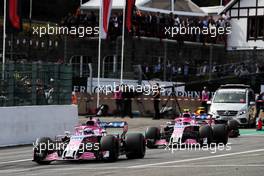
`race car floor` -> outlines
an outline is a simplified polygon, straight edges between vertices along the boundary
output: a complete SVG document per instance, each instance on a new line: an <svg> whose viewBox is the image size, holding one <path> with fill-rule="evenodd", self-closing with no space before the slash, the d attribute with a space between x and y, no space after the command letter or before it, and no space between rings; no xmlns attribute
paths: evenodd
<svg viewBox="0 0 264 176"><path fill-rule="evenodd" d="M79 176L99 176L103 175L112 176L132 176L136 175L145 176L149 175L154 176L188 175L203 176L211 175L218 176L229 175L236 176L259 176L264 174L264 133L243 134L238 138L229 140L229 148L220 148L217 151L216 148L195 150L191 148L187 149L175 150L156 149L148 150L144 159L127 160L123 155L118 162L112 163L107 163L95 161L81 162L71 162L61 161L55 162L50 165L41 166L31 161L32 159L32 146L27 146L7 148L0 149L0 176L31 176L35 175L44 176L70 176L74 175ZM134 127L130 132L143 130ZM150 122L148 123L157 123L157 124L161 123L160 121ZM146 123L150 120L145 119ZM132 122L137 120L128 120Z"/></svg>

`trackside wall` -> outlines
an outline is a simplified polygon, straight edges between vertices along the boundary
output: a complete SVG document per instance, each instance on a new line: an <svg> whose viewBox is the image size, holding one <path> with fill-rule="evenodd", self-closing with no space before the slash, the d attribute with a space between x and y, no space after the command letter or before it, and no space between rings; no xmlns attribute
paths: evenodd
<svg viewBox="0 0 264 176"><path fill-rule="evenodd" d="M0 147L17 145L30 144L34 142L38 137L50 137L54 138L57 134L64 134L64 130L73 131L74 126L78 124L78 117L77 106L73 105L56 105L52 106L39 106L17 107L0 107Z"/></svg>

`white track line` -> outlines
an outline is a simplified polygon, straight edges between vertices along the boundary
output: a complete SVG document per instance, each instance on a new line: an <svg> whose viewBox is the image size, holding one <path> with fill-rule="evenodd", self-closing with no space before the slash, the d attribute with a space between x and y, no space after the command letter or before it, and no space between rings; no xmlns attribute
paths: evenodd
<svg viewBox="0 0 264 176"><path fill-rule="evenodd" d="M233 164L229 165L181 165L165 166L150 166L146 168L207 168L222 167L264 167L264 164L257 164L251 165L253 164L245 165L247 164L241 165L236 165Z"/></svg>
<svg viewBox="0 0 264 176"><path fill-rule="evenodd" d="M14 155L21 154L32 154L32 151L27 151L29 150L25 151L20 151L6 152L2 151L0 155L1 155L1 157L8 155L12 155L10 156Z"/></svg>
<svg viewBox="0 0 264 176"><path fill-rule="evenodd" d="M203 157L195 158L180 160L164 162L155 163L151 164L147 164L131 166L123 167L107 167L97 168L100 169L117 169L126 168L128 169L139 168L154 167L152 166L160 167L159 165L170 164L187 162L203 160L208 159L225 157L229 156L233 156L237 155L254 153L259 152L263 152L264 150L264 149L259 149L257 150L252 150L241 152L230 153L226 154L218 155ZM6 164L17 163L21 162L32 161L32 159L25 159L21 160L17 160L13 161L1 162L0 165ZM259 167L263 165L222 165L224 167L226 166L233 167L246 166ZM98 169L96 168L89 168L85 167L85 169ZM177 167L175 166L167 166L168 167ZM75 169L82 169L79 167ZM213 167L217 165L215 165L211 165ZM69 168L71 170L75 168ZM162 167L166 167L166 166L162 166ZM220 165L218 165L218 166L222 166ZM66 168L65 168L66 170L68 169ZM31 167L30 169L32 169Z"/></svg>
<svg viewBox="0 0 264 176"><path fill-rule="evenodd" d="M32 161L32 159L24 159L20 160L16 160L12 161L0 162L0 165L6 164L17 163L21 162Z"/></svg>
<svg viewBox="0 0 264 176"><path fill-rule="evenodd" d="M116 170L123 169L121 170L128 169L144 169L163 168L212 168L227 167L231 168L232 167L244 167L242 168L249 167L259 167L263 168L264 166L263 164L254 164L245 165L247 164L241 165L237 165L231 164L233 165L182 165L164 166L149 166L145 168L133 168L128 166L126 167L101 167L95 168L97 167L90 168L86 166L79 167L65 168L49 168L49 170L45 170L46 173L50 173L64 171L70 171L93 170L97 170L101 171L106 170ZM26 172L30 171L31 173L30 175L39 175L39 173L34 174L32 172L37 171L38 172L37 168L33 168L37 170L32 170L32 168L28 168L26 169L9 169L0 171L0 173L4 174L18 172ZM40 167L38 168L42 168L44 167Z"/></svg>
<svg viewBox="0 0 264 176"><path fill-rule="evenodd" d="M218 155L203 157L188 159L172 161L156 163L151 164L147 164L141 165L131 166L131 168L142 168L151 166L155 166L167 164L171 164L178 163L187 162L203 160L207 159L218 158L230 156L245 154L259 152L263 152L264 150L264 149L259 149L257 150L252 150L241 152L230 153L226 154Z"/></svg>
<svg viewBox="0 0 264 176"><path fill-rule="evenodd" d="M240 136L244 136L257 137L263 137L264 135L264 134L243 134Z"/></svg>

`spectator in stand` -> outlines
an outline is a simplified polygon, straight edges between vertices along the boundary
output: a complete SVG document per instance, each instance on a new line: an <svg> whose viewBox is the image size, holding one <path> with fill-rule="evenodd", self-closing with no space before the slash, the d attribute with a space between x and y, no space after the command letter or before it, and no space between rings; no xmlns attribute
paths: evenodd
<svg viewBox="0 0 264 176"><path fill-rule="evenodd" d="M142 70L147 79L149 79L149 76L151 76L150 73L151 75L151 70L149 65L145 63L144 64L142 68Z"/></svg>
<svg viewBox="0 0 264 176"><path fill-rule="evenodd" d="M260 73L259 64L257 62L255 65L256 68L255 73L258 73L256 74Z"/></svg>
<svg viewBox="0 0 264 176"><path fill-rule="evenodd" d="M171 14L162 14L159 12L156 13L144 12L137 9L134 14L132 18L132 28L131 35L135 35L139 37L143 36L152 37L156 37L161 39L165 38L176 39L181 43L184 41L202 42L221 43L226 43L226 35L218 35L212 38L211 35L194 34L192 35L188 34L184 35L177 35L172 38L170 34L165 36L165 27L178 27L182 26L187 27L198 27L202 29L204 27L210 28L215 27L225 27L230 26L229 19L226 15L220 16L216 21L211 17L197 18L199 17L184 17L176 15ZM80 14L79 8L74 15L70 14L70 13L61 21L61 25L69 27L74 26L89 26L94 27L98 25L98 21L99 17L92 11L88 14ZM123 16L121 11L112 15L109 26L109 34L111 39L115 39L122 34L122 28Z"/></svg>
<svg viewBox="0 0 264 176"><path fill-rule="evenodd" d="M177 73L178 75L182 75L182 69L181 65L178 65L177 69Z"/></svg>
<svg viewBox="0 0 264 176"><path fill-rule="evenodd" d="M172 67L172 73L173 77L177 75L177 66L174 64Z"/></svg>
<svg viewBox="0 0 264 176"><path fill-rule="evenodd" d="M174 20L174 26L179 27L180 27L180 19L178 15L175 15Z"/></svg>
<svg viewBox="0 0 264 176"><path fill-rule="evenodd" d="M185 80L188 80L189 76L188 78L189 72L189 63L187 62L185 62L183 70Z"/></svg>

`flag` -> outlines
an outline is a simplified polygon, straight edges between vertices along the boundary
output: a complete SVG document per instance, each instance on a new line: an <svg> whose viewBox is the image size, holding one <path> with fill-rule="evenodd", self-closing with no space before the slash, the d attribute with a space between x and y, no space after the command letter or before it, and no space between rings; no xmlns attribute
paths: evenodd
<svg viewBox="0 0 264 176"><path fill-rule="evenodd" d="M101 6L102 4L101 11L101 37L102 39L106 39L107 37L108 30L109 24L109 20L111 15L112 5L112 0L102 0Z"/></svg>
<svg viewBox="0 0 264 176"><path fill-rule="evenodd" d="M223 4L224 6L228 4L231 0L223 0Z"/></svg>
<svg viewBox="0 0 264 176"><path fill-rule="evenodd" d="M131 31L132 25L133 12L134 10L136 0L126 0L126 27L129 32Z"/></svg>
<svg viewBox="0 0 264 176"><path fill-rule="evenodd" d="M7 28L7 33L20 32L22 29L22 23L21 10L22 0L7 0L7 12L6 16Z"/></svg>

